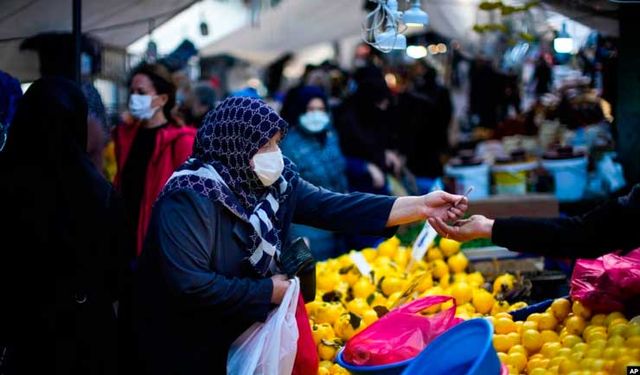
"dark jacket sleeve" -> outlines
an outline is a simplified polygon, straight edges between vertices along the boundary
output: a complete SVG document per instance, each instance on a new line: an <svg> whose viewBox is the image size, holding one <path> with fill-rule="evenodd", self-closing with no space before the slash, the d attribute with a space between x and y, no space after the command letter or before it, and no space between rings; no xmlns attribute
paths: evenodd
<svg viewBox="0 0 640 375"><path fill-rule="evenodd" d="M594 258L618 250L628 251L640 247L640 230L637 226L637 221L640 214L640 185L636 185L630 194L624 197L612 200L582 216L566 218L537 219L529 218L518 218L496 219L493 228L492 241L498 245L506 247L512 250L551 256L578 258Z"/></svg>
<svg viewBox="0 0 640 375"><path fill-rule="evenodd" d="M271 279L229 278L211 271L211 267L216 238L216 207L208 201L192 192L178 192L163 200L158 219L158 238L160 253L160 267L171 292L183 299L186 306L196 308L215 308L217 313L224 316L242 317L252 321L265 321L271 306L272 284Z"/></svg>
<svg viewBox="0 0 640 375"><path fill-rule="evenodd" d="M361 193L340 194L315 186L300 178L296 193L296 205L293 222L328 230L369 235L379 235L388 237L394 234L397 228L387 228L386 224L392 207L396 198L392 197Z"/></svg>

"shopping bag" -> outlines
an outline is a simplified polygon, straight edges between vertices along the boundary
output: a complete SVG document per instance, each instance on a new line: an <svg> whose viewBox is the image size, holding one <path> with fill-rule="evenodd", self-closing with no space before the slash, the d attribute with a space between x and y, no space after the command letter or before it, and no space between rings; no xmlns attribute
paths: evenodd
<svg viewBox="0 0 640 375"><path fill-rule="evenodd" d="M302 295L302 292L298 299L298 303L296 313L296 318L299 334L296 356L292 373L292 375L298 375L317 374L319 362L318 353L313 338L308 316Z"/></svg>
<svg viewBox="0 0 640 375"><path fill-rule="evenodd" d="M440 334L461 321L455 318L455 305L450 308L431 316L424 316L417 313L432 306L454 299L449 296L427 296L393 310L350 339L346 344L343 354L344 361L356 365L379 365L399 362L415 357L434 339Z"/></svg>
<svg viewBox="0 0 640 375"><path fill-rule="evenodd" d="M296 317L299 295L299 278L290 279L291 284L287 290L280 306L272 311L264 323L255 323L233 342L230 348L227 363L227 373L233 375L291 375L297 352L297 345L299 333Z"/></svg>
<svg viewBox="0 0 640 375"><path fill-rule="evenodd" d="M630 306L633 301L637 301L640 296L640 248L623 255L611 253L595 259L579 259L575 265L571 280L571 298L579 301L597 313L607 313L613 311L621 311Z"/></svg>

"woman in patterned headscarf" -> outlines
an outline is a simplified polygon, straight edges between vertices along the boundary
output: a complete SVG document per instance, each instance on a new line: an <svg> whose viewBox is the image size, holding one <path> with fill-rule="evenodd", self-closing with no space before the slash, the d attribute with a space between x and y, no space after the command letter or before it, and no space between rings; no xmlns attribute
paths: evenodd
<svg viewBox="0 0 640 375"><path fill-rule="evenodd" d="M280 253L288 249L288 232L291 221L330 230L391 236L395 226L431 217L453 219L462 215L467 203L463 197L440 192L420 197L392 198L359 193L340 194L316 187L299 177L293 164L283 157L277 144L286 135L287 123L260 99L234 97L223 101L216 110L208 114L197 134L193 155L169 180L155 205L149 231L139 263L135 313L141 359L146 371L151 374L224 374L229 344L254 322L265 320L273 306L279 304L289 284L281 270Z"/></svg>

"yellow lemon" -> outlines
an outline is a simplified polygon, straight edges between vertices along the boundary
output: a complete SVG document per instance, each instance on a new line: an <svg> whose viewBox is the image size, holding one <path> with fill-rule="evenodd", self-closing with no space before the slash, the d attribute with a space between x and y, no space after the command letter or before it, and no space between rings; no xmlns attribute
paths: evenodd
<svg viewBox="0 0 640 375"><path fill-rule="evenodd" d="M511 319L503 318L499 318L495 320L494 325L495 332L498 334L507 334L513 332L517 332L517 326Z"/></svg>
<svg viewBox="0 0 640 375"><path fill-rule="evenodd" d="M369 309L365 311L364 312L362 318L367 326L371 324L377 320L378 319L378 315L377 314L374 310L370 309Z"/></svg>
<svg viewBox="0 0 640 375"><path fill-rule="evenodd" d="M562 348L562 345L558 342L545 342L541 348L540 353L542 353L545 357L550 359L551 358L555 357L556 353Z"/></svg>
<svg viewBox="0 0 640 375"><path fill-rule="evenodd" d="M382 291L385 295L389 296L396 292L404 292L407 286L407 281L396 277L385 277L382 281L380 286Z"/></svg>
<svg viewBox="0 0 640 375"><path fill-rule="evenodd" d="M568 358L566 358L560 363L559 368L559 373L562 374L568 374L574 371L576 371L580 369L579 364L575 362L575 361Z"/></svg>
<svg viewBox="0 0 640 375"><path fill-rule="evenodd" d="M558 322L554 314L550 313L542 313L539 320L538 321L538 326L539 330L543 331L544 330L555 330L556 326L557 326Z"/></svg>
<svg viewBox="0 0 640 375"><path fill-rule="evenodd" d="M378 246L378 250L379 256L386 256L390 258L393 258L400 244L400 240L394 236L384 241Z"/></svg>
<svg viewBox="0 0 640 375"><path fill-rule="evenodd" d="M581 317L585 319L589 319L591 316L591 310L579 301L577 300L575 301L574 301L572 306L572 310L574 314Z"/></svg>
<svg viewBox="0 0 640 375"><path fill-rule="evenodd" d="M563 298L559 298L554 300L550 307L553 314L557 320L562 321L566 318L571 311L571 304L567 299Z"/></svg>
<svg viewBox="0 0 640 375"><path fill-rule="evenodd" d="M480 272L474 272L467 275L467 282L471 285L475 287L479 287L484 284L484 278Z"/></svg>
<svg viewBox="0 0 640 375"><path fill-rule="evenodd" d="M333 362L324 360L319 362L319 367L322 367L327 369L327 370L331 368L333 366Z"/></svg>
<svg viewBox="0 0 640 375"><path fill-rule="evenodd" d="M366 248L361 251L361 252L364 257L368 262L372 262L377 258L378 254L377 250L373 248Z"/></svg>
<svg viewBox="0 0 640 375"><path fill-rule="evenodd" d="M525 321L522 326L521 331L530 330L528 329L534 330L538 330L538 322L534 321Z"/></svg>
<svg viewBox="0 0 640 375"><path fill-rule="evenodd" d="M433 287L433 280L431 274L429 273L424 272L424 273L417 276L415 276L420 278L416 287L416 291L419 293L422 293Z"/></svg>
<svg viewBox="0 0 640 375"><path fill-rule="evenodd" d="M329 340L321 341L317 348L319 356L321 360L332 361L334 360L337 350L337 345Z"/></svg>
<svg viewBox="0 0 640 375"><path fill-rule="evenodd" d="M495 315L501 312L505 312L508 311L509 307L510 307L508 302L504 301L496 301L493 306L491 312L492 315Z"/></svg>
<svg viewBox="0 0 640 375"><path fill-rule="evenodd" d="M446 289L450 287L450 275L448 272L443 274L439 281L439 286Z"/></svg>
<svg viewBox="0 0 640 375"><path fill-rule="evenodd" d="M374 284L370 280L368 277L362 277L352 286L352 290L354 297L366 299L374 292L376 288Z"/></svg>
<svg viewBox="0 0 640 375"><path fill-rule="evenodd" d="M505 364L506 366L508 363L508 354L507 354L503 352L497 352L497 355L501 363Z"/></svg>
<svg viewBox="0 0 640 375"><path fill-rule="evenodd" d="M347 310L361 317L363 317L365 311L370 310L370 306L369 305L364 299L360 298L354 298L354 299L348 302L346 308L347 306Z"/></svg>
<svg viewBox="0 0 640 375"><path fill-rule="evenodd" d="M526 373L529 375L544 375L548 374L547 370L545 368L541 367L534 367L536 368L532 368Z"/></svg>
<svg viewBox="0 0 640 375"><path fill-rule="evenodd" d="M427 260L431 262L436 260L440 260L444 259L444 257L440 249L436 247L432 247L427 251L427 255L426 256Z"/></svg>
<svg viewBox="0 0 640 375"><path fill-rule="evenodd" d="M568 318L565 323L565 326L570 334L581 335L584 330L586 326L585 318L581 316L575 315Z"/></svg>
<svg viewBox="0 0 640 375"><path fill-rule="evenodd" d="M582 340L579 336L570 334L561 339L561 342L563 346L567 348L571 348L575 345L581 342L582 342Z"/></svg>
<svg viewBox="0 0 640 375"><path fill-rule="evenodd" d="M507 336L511 341L514 344L512 345L517 345L521 343L521 337L520 333L516 332L511 332L507 334Z"/></svg>
<svg viewBox="0 0 640 375"><path fill-rule="evenodd" d="M464 271L468 265L469 262L466 256L462 253L458 253L448 258L447 263L450 269L454 274L456 273L460 273Z"/></svg>
<svg viewBox="0 0 640 375"><path fill-rule="evenodd" d="M473 294L472 287L465 283L455 283L452 288L452 296L455 300L457 305L462 305L467 303L471 301Z"/></svg>
<svg viewBox="0 0 640 375"><path fill-rule="evenodd" d="M625 346L629 348L635 348L633 349L640 348L640 336L633 336L626 339Z"/></svg>
<svg viewBox="0 0 640 375"><path fill-rule="evenodd" d="M494 297L487 291L483 289L478 289L473 292L472 301L473 306L475 307L476 311L482 314L488 314L491 310L495 302Z"/></svg>
<svg viewBox="0 0 640 375"><path fill-rule="evenodd" d="M317 374L320 375L330 375L330 370L325 367L319 367L318 370Z"/></svg>
<svg viewBox="0 0 640 375"><path fill-rule="evenodd" d="M526 349L522 345L518 344L516 344L509 349L508 354L516 353L520 353L527 357L528 353Z"/></svg>
<svg viewBox="0 0 640 375"><path fill-rule="evenodd" d="M516 352L508 354L508 363L516 369L518 373L522 372L526 367L527 363L527 359L526 355L520 352Z"/></svg>
<svg viewBox="0 0 640 375"><path fill-rule="evenodd" d="M541 332L541 336L543 340L543 342L559 342L560 340L558 335L555 331L551 330L544 330Z"/></svg>
<svg viewBox="0 0 640 375"><path fill-rule="evenodd" d="M444 256L449 257L459 252L461 244L461 243L458 242L454 240L445 238L441 238L440 240L439 247L444 255Z"/></svg>
<svg viewBox="0 0 640 375"><path fill-rule="evenodd" d="M606 315L604 314L595 314L591 319L591 325L600 326L604 326L604 322L606 318Z"/></svg>
<svg viewBox="0 0 640 375"><path fill-rule="evenodd" d="M532 353L536 353L540 350L544 343L541 335L539 331L533 330L527 330L522 333L522 345L526 348L528 352Z"/></svg>
<svg viewBox="0 0 640 375"><path fill-rule="evenodd" d="M604 326L609 326L611 322L617 319L625 319L625 315L620 312L616 311L609 314L607 316L604 321Z"/></svg>
<svg viewBox="0 0 640 375"><path fill-rule="evenodd" d="M448 275L449 269L447 265L443 260L439 259L432 261L431 263L432 271L433 276L439 279L441 279L445 274Z"/></svg>
<svg viewBox="0 0 640 375"><path fill-rule="evenodd" d="M504 274L497 277L494 282L493 287L493 291L494 295L501 292L507 292L513 289L515 280L514 276L510 274Z"/></svg>
<svg viewBox="0 0 640 375"><path fill-rule="evenodd" d="M502 335L498 334L493 336L493 344L496 351L500 352L507 353L509 349L513 346L513 344L507 335Z"/></svg>

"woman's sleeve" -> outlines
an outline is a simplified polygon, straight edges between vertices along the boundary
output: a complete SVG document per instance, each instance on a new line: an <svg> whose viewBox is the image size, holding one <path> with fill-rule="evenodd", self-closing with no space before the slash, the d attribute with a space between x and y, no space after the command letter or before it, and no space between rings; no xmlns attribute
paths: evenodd
<svg viewBox="0 0 640 375"><path fill-rule="evenodd" d="M566 218L537 219L531 218L518 218L496 219L493 228L492 241L498 245L503 246L515 251L527 252L550 256L578 258L594 258L620 249L625 251L640 247L640 230L633 228L640 213L640 186L636 186L628 196L612 200L582 216Z"/></svg>
<svg viewBox="0 0 640 375"><path fill-rule="evenodd" d="M390 212L396 198L363 193L340 194L315 186L300 178L296 190L296 205L293 222L333 231L347 232L355 234L392 236L397 228L387 228L386 226Z"/></svg>
<svg viewBox="0 0 640 375"><path fill-rule="evenodd" d="M195 129L194 132L191 132L180 137L175 141L173 158L174 156L174 167L176 168L186 161L190 157L192 153L193 145L195 138Z"/></svg>
<svg viewBox="0 0 640 375"><path fill-rule="evenodd" d="M210 267L215 246L221 239L216 238L215 207L208 201L194 193L186 192L178 192L164 199L159 209L157 224L157 233L161 271L171 292L184 301L185 308L214 308L219 315L241 317L253 321L264 321L271 308L272 283L271 279L231 278L213 272Z"/></svg>

